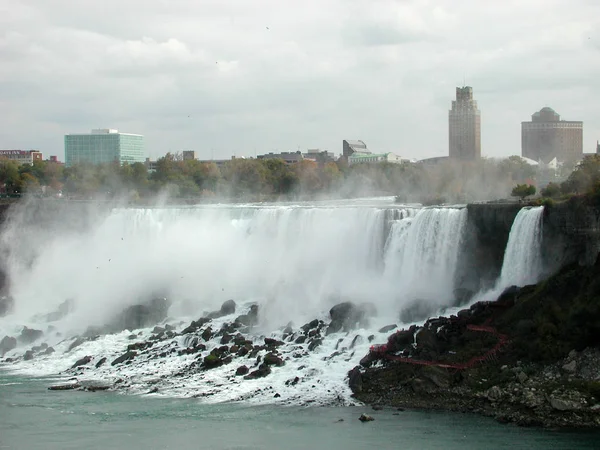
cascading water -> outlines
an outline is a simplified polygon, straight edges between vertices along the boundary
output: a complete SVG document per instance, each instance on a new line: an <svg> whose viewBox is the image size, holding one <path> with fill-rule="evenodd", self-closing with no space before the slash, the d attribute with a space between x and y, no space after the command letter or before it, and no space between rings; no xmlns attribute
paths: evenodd
<svg viewBox="0 0 600 450"><path fill-rule="evenodd" d="M499 284L499 288L505 288L513 285L522 286L538 282L542 269L541 254L542 232L542 222L544 210L543 206L528 208L522 208L517 215L511 229L504 257Z"/></svg>
<svg viewBox="0 0 600 450"><path fill-rule="evenodd" d="M452 301L456 260L465 225L466 209L381 207L340 205L264 206L249 205L190 208L117 209L83 229L65 230L60 228L35 229L35 252L24 252L29 258L20 261L18 253L27 245L28 230L25 224L15 223L4 246L14 250L9 274L16 303L14 313L0 320L0 331L17 335L22 325L45 329L45 339L57 351L18 367L36 374L50 374L63 371L84 356L94 355L94 365L104 356L110 361L120 356L129 343L130 330L89 341L70 351L71 337L90 326L104 324L128 306L160 293L173 301L165 323L174 324L178 332L207 311L216 310L225 299L234 298L242 314L252 302L259 305L259 324L247 333L257 343L266 335L287 341L279 350L286 364L264 380L232 379L236 368L228 365L207 371L191 370L199 357L222 345L220 334L206 340L206 352L196 356L185 352L199 338L189 333L154 344L152 357L137 356L128 366L106 364L89 375L105 379L128 377L131 392L144 392L161 375L161 393L185 396L196 395L200 389L210 401L243 400L272 401L273 396L264 386L276 386L281 397L291 403L348 398L349 392L343 378L367 351L372 333L381 342L386 336L375 331L382 325L398 322L398 311L410 301L431 302L436 308ZM282 331L290 320L293 331L317 316L327 321L330 307L342 301L371 302L376 312L369 327L349 333L325 336L309 350L308 343L295 343L298 330L291 337ZM74 299L74 311L49 326L32 315L54 311L65 299ZM288 381L298 373L314 388L298 392ZM236 317L228 315L209 324L215 332ZM152 340L152 329L136 330L136 340ZM13 354L24 351L20 346Z"/></svg>

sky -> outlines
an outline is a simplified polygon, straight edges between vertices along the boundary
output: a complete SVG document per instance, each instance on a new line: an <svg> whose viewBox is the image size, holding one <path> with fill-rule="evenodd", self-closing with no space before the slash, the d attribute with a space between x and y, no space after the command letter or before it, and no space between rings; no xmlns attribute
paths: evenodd
<svg viewBox="0 0 600 450"><path fill-rule="evenodd" d="M19 0L0 0L0 149L34 149L64 158L64 134L89 132L93 128L115 128L122 132L144 134L147 156L154 159L170 151L195 150L200 160L315 148L341 153L343 139L362 139L373 152L392 152L418 159L448 155L448 113L457 86L472 85L482 116L482 154L493 158L521 153L520 124L545 105L554 108L564 120L584 121L584 152L593 152L600 135L600 1L594 0L309 0L298 2L275 0Z"/></svg>

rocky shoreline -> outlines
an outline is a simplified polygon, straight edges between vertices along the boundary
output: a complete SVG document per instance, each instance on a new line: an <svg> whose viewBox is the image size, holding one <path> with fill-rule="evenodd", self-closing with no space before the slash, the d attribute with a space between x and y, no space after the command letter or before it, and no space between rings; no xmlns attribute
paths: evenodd
<svg viewBox="0 0 600 450"><path fill-rule="evenodd" d="M599 289L595 280L600 272L600 266L590 267L570 267L539 285L507 290L497 301L477 303L453 316L430 319L421 327L416 326L391 334L386 345L375 347L349 374L349 382L356 399L371 405L467 412L471 412L493 417L504 423L552 428L600 428L600 336L597 329L600 325ZM498 344L506 336L505 346Z"/></svg>

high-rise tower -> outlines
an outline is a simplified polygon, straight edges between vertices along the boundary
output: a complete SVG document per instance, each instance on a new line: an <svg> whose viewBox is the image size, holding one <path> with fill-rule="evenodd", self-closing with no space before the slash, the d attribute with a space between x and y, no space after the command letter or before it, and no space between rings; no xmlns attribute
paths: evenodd
<svg viewBox="0 0 600 450"><path fill-rule="evenodd" d="M481 156L481 141L480 112L477 106L477 102L473 98L473 90L471 86L456 87L456 100L452 102L452 108L449 112L449 157L467 161L479 159Z"/></svg>

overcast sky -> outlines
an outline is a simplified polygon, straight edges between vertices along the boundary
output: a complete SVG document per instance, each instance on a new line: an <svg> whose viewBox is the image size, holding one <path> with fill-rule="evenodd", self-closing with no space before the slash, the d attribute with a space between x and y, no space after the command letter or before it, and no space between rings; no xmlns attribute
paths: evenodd
<svg viewBox="0 0 600 450"><path fill-rule="evenodd" d="M565 120L584 120L584 152L593 152L600 135L600 0L307 0L300 2L288 0L0 0L0 149L41 149L45 155L56 154L63 158L63 135L107 127L144 135L147 155L155 158L169 151L194 150L201 159L260 154L264 152L319 148L341 153L342 139L363 139L372 151L392 151L412 159L448 155L448 113L457 85L472 85L482 114L482 154L489 156L520 154L520 124L543 106L552 106Z"/></svg>

